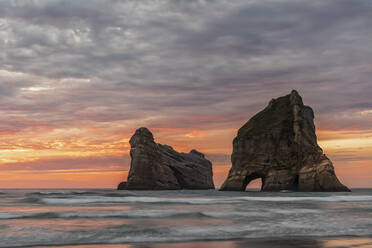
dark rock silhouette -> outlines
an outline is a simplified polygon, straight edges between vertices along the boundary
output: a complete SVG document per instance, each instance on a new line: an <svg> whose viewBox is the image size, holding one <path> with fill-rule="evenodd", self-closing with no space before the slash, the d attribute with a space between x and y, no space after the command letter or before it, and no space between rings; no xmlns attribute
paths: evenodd
<svg viewBox="0 0 372 248"><path fill-rule="evenodd" d="M212 167L211 162L205 158L203 154L195 150L190 151L190 153L177 153L172 147L155 143L152 133L146 128L142 127L137 130L130 140L131 150L130 149L131 165L127 181L119 184L118 189L139 190L164 190L187 189L214 189Z"/></svg>
<svg viewBox="0 0 372 248"><path fill-rule="evenodd" d="M126 186L126 182L123 182L119 183L119 184L117 188L119 190L126 190L127 189Z"/></svg>
<svg viewBox="0 0 372 248"><path fill-rule="evenodd" d="M220 190L227 191L244 191L249 182L260 177L262 181L262 191L276 191L285 190L308 191L351 191L340 182L335 175L333 164L327 157L317 143L317 138L315 133L314 116L313 110L308 106L304 105L301 97L297 91L292 91L291 94L275 99L271 100L268 106L249 120L244 126L239 129L237 136L233 141L233 152L231 157L232 165L227 178L222 186Z"/></svg>

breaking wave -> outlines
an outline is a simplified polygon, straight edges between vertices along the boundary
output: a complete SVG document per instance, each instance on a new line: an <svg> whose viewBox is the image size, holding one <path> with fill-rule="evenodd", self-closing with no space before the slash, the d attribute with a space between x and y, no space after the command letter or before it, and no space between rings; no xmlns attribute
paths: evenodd
<svg viewBox="0 0 372 248"><path fill-rule="evenodd" d="M360 195L356 196L350 195L348 196L339 196L317 197L255 197L249 196L245 197L205 198L179 198L161 197L127 196L116 197L108 196L94 196L72 197L61 197L55 198L51 197L41 198L30 197L23 200L23 202L37 203L41 203L53 205L57 204L66 205L74 205L100 203L126 203L131 204L140 203L163 204L181 204L200 205L223 204L230 204L243 203L249 201L276 202L357 202L372 201L372 196L366 195Z"/></svg>

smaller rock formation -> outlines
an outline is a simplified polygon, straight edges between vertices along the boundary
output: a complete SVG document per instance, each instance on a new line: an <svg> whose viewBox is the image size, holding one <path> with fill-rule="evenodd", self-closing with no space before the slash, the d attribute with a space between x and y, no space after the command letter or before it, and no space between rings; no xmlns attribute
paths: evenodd
<svg viewBox="0 0 372 248"><path fill-rule="evenodd" d="M118 189L137 190L166 190L189 189L214 189L212 167L211 162L205 158L203 154L195 150L191 150L190 153L177 153L172 147L155 143L152 133L146 128L142 127L137 130L130 140L131 150L130 149L131 163L127 181L119 184Z"/></svg>
<svg viewBox="0 0 372 248"><path fill-rule="evenodd" d="M231 191L244 191L251 180L261 178L262 182L262 191L276 191L285 190L308 191L351 191L339 181L335 174L333 165L329 158L325 155L317 143L317 139L313 120L315 115L310 107L303 104L301 96L296 91L292 91L291 94L272 100L266 108L254 116L244 125L239 130L236 138L233 140L232 167L226 180L220 190Z"/></svg>

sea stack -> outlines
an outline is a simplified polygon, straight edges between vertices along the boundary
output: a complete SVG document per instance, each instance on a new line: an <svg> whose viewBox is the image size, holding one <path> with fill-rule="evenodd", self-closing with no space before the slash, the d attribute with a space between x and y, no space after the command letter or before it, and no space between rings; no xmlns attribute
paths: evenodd
<svg viewBox="0 0 372 248"><path fill-rule="evenodd" d="M143 127L136 130L135 134L130 138L131 151L130 149L131 163L127 181L119 184L118 189L123 190L166 190L189 189L214 189L212 167L212 163L206 159L204 155L196 150L192 150L188 153L178 153L170 146L155 143L152 133L147 128Z"/></svg>
<svg viewBox="0 0 372 248"><path fill-rule="evenodd" d="M329 158L325 155L317 143L314 121L314 113L311 107L304 105L301 96L294 89L290 94L276 99L272 99L266 108L254 116L244 125L239 130L237 135L233 141L233 152L231 157L232 165L227 178L221 187L221 191L244 191L249 182L260 177L262 181L261 191L279 191L283 190L304 191L351 191L339 181L335 174L333 165Z"/></svg>

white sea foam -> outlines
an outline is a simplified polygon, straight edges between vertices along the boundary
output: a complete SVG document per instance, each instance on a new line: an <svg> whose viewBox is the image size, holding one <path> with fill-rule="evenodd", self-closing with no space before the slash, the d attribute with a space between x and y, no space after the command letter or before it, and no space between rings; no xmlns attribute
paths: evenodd
<svg viewBox="0 0 372 248"><path fill-rule="evenodd" d="M327 202L355 202L368 201L372 201L372 196L368 195L333 195L335 196L309 197L281 197L283 196L277 197L241 197L235 198L240 200L249 201L260 201L279 202L283 202L302 201L306 201Z"/></svg>
<svg viewBox="0 0 372 248"><path fill-rule="evenodd" d="M190 211L158 210L136 210L114 211L86 212L63 211L59 212L0 212L0 219L15 219L32 218L36 219L51 218L203 218L235 218L258 217L269 217L278 214L287 214L287 215L312 213L321 213L325 211L306 209L293 209L289 210L277 209L271 209L263 211L261 210L241 211Z"/></svg>
<svg viewBox="0 0 372 248"><path fill-rule="evenodd" d="M118 211L84 212L75 212L71 211L61 212L10 212L6 213L4 212L0 213L0 219L11 219L34 218L36 219L41 218L158 218L181 217L201 217L203 214L199 212L181 211L157 210L128 210L124 211Z"/></svg>
<svg viewBox="0 0 372 248"><path fill-rule="evenodd" d="M276 196L254 197L251 196L241 197L207 198L177 198L155 197L140 196L116 197L94 196L88 196L65 198L41 198L40 201L47 204L66 205L88 204L95 203L148 203L187 204L201 205L216 204L227 204L242 203L246 201L254 201L277 202L298 202L302 201L307 202L307 201L320 202L353 202L372 201L372 196L366 195L356 195L341 196L337 195L335 196L313 197L298 197Z"/></svg>
<svg viewBox="0 0 372 248"><path fill-rule="evenodd" d="M152 203L185 204L196 204L194 205L207 204L230 203L234 202L234 198L229 199L229 198L224 199L202 198L176 198L154 197L101 197L97 196L91 197L87 197L83 197L61 198L42 198L40 201L47 204L60 204L64 205L77 204L102 203Z"/></svg>

